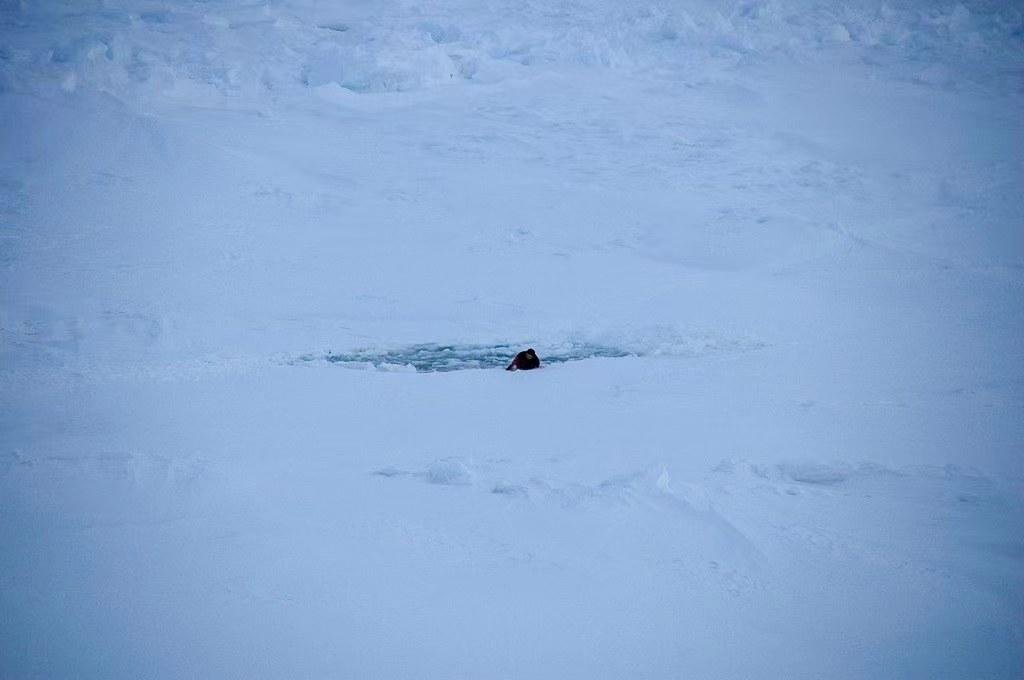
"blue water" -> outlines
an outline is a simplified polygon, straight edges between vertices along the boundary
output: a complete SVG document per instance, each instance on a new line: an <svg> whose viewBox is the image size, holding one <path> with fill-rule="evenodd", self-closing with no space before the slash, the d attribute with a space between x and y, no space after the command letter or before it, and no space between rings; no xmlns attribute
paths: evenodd
<svg viewBox="0 0 1024 680"><path fill-rule="evenodd" d="M320 361L357 367L372 366L378 368L393 366L412 366L418 372L441 372L477 369L505 369L517 352L527 348L527 344L466 345L425 343L392 349L363 349L340 353L309 354L298 358L301 362ZM618 348L600 345L574 343L545 351L542 346L536 348L541 360L541 365L562 363L600 357L620 357L635 356L635 353Z"/></svg>

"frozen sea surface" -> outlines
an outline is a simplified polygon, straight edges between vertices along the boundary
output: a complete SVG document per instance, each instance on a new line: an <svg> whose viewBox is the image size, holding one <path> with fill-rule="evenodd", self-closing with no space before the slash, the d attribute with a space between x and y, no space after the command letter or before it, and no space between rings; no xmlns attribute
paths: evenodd
<svg viewBox="0 0 1024 680"><path fill-rule="evenodd" d="M768 0L673 2L402 2L45 1L0 3L0 678L13 678L1020 678L1024 672L1024 123L1024 11L1019 3ZM499 369L528 345L540 353L544 370L510 373Z"/></svg>

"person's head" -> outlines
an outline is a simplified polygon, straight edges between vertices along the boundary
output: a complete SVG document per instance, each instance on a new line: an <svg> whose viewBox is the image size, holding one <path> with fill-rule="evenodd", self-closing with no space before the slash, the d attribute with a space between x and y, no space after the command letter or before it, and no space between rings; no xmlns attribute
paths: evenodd
<svg viewBox="0 0 1024 680"><path fill-rule="evenodd" d="M526 353L532 356L536 356L535 350L532 348L528 348L530 349L526 350Z"/></svg>

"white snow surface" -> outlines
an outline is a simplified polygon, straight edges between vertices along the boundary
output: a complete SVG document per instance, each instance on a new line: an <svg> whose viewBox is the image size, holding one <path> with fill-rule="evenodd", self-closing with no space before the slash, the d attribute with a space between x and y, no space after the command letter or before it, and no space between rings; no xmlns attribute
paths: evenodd
<svg viewBox="0 0 1024 680"><path fill-rule="evenodd" d="M266 1L0 0L0 678L28 678L1024 678L1024 9L1020 2L765 0ZM534 346L545 365L538 371L500 371L513 352Z"/></svg>

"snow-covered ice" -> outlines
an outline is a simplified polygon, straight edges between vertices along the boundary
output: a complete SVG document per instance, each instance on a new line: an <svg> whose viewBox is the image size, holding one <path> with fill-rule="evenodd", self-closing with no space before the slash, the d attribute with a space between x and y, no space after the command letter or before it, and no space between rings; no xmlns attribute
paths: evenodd
<svg viewBox="0 0 1024 680"><path fill-rule="evenodd" d="M1024 11L1019 2L745 0L514 2L128 0L0 1L0 675L4 678L1020 678L1024 672ZM526 346L538 349L543 370L507 373L503 365Z"/></svg>

